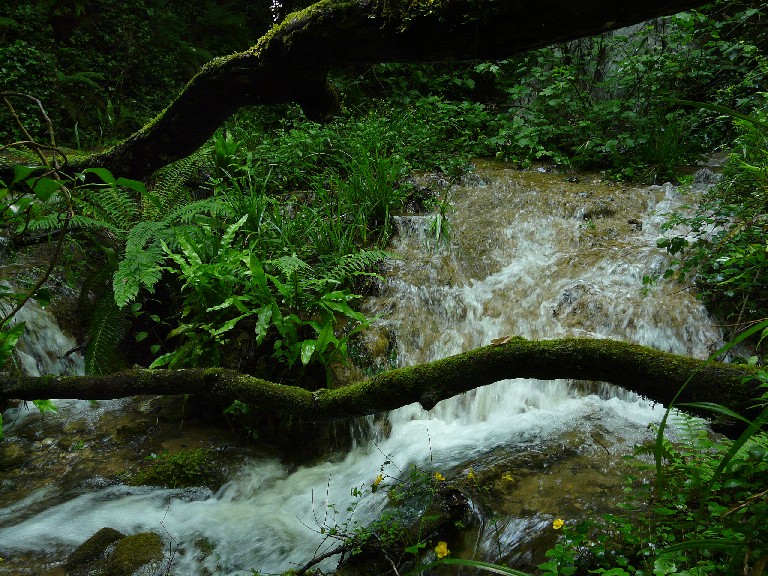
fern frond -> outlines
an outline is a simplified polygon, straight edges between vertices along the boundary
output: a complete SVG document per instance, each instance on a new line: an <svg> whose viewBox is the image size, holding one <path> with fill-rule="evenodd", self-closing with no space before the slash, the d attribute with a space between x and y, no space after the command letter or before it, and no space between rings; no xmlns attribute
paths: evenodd
<svg viewBox="0 0 768 576"><path fill-rule="evenodd" d="M125 256L126 259L131 259L135 257L136 252L141 251L149 243L154 243L163 231L167 231L167 225L163 222L150 221L148 222L140 222L130 230L126 239Z"/></svg>
<svg viewBox="0 0 768 576"><path fill-rule="evenodd" d="M341 257L336 264L323 272L322 276L326 279L341 283L354 276L365 274L377 263L382 260L395 257L391 252L379 250L363 250L358 252L346 255Z"/></svg>
<svg viewBox="0 0 768 576"><path fill-rule="evenodd" d="M162 220L168 214L178 207L190 204L191 198L187 185L192 181L199 180L199 174L207 168L213 169L213 165L210 159L210 147L201 149L189 156L162 168L155 173L146 199L143 205L144 219L149 220Z"/></svg>
<svg viewBox="0 0 768 576"><path fill-rule="evenodd" d="M130 323L124 311L120 309L111 297L105 296L97 301L91 321L88 335L89 339L85 352L85 366L86 374L93 375L105 374L113 371L118 363L118 349L128 333Z"/></svg>
<svg viewBox="0 0 768 576"><path fill-rule="evenodd" d="M296 275L311 275L313 269L306 263L294 254L291 256L284 256L273 260L269 260L268 263L276 267L284 279L291 279Z"/></svg>
<svg viewBox="0 0 768 576"><path fill-rule="evenodd" d="M166 217L161 220L167 223L178 222L189 223L193 221L195 217L201 214L208 214L212 216L229 215L228 207L218 198L213 197L205 199L199 200L178 206L168 213Z"/></svg>
<svg viewBox="0 0 768 576"><path fill-rule="evenodd" d="M60 71L57 71L57 81L61 84L66 84L70 85L77 84L81 84L89 87L98 92L102 91L104 84L104 74L96 72L84 71L77 72L73 74L66 74Z"/></svg>
<svg viewBox="0 0 768 576"><path fill-rule="evenodd" d="M135 193L129 189L125 189L118 186L107 186L99 188L97 193L93 193L93 201L89 198L81 198L78 203L83 215L105 223L119 230L126 231L132 227L140 218L140 210L139 201L134 197Z"/></svg>
<svg viewBox="0 0 768 576"><path fill-rule="evenodd" d="M113 278L113 289L115 302L120 309L135 299L142 286L150 292L154 292L154 286L162 276L163 268L161 264L165 255L159 242L150 245L147 249L132 252L121 261Z"/></svg>
<svg viewBox="0 0 768 576"><path fill-rule="evenodd" d="M118 228L111 223L85 216L79 215L75 215L71 218L69 226L71 229L92 230L97 229L107 229L120 238L125 234L125 230ZM62 221L58 213L53 213L31 220L27 226L28 231L47 232L52 232L58 230L62 227Z"/></svg>

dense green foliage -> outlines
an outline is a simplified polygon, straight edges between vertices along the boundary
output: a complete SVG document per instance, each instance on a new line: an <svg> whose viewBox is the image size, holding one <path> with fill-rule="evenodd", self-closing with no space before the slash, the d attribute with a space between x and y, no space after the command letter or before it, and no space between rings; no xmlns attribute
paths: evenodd
<svg viewBox="0 0 768 576"><path fill-rule="evenodd" d="M752 116L711 104L703 104L699 107L715 110L734 118L739 135L735 141L720 184L695 199L692 209L671 214L664 226L667 235L657 243L675 257L664 277L675 276L682 281L692 276L699 294L713 312L728 321L729 326L736 329L752 324L768 317L768 302L765 290L765 274L768 269L766 254L766 200L768 160L768 127L762 107L755 110Z"/></svg>
<svg viewBox="0 0 768 576"><path fill-rule="evenodd" d="M167 104L169 99L211 57L245 49L255 42L273 22L269 4L261 2L241 3L196 1L187 3L136 1L129 4L112 0L99 0L95 2L36 0L31 2L9 2L0 19L0 89L33 94L44 102L65 144L72 147L87 148L104 145L137 129ZM0 111L0 142L20 138L5 109ZM30 109L23 107L19 111L30 126L39 125L39 120Z"/></svg>
<svg viewBox="0 0 768 576"><path fill-rule="evenodd" d="M669 234L658 243L676 257L666 275L684 279L693 274L700 295L712 310L738 328L768 317L768 297L765 288L768 271L768 253L765 239L768 232L768 129L763 108L757 109L752 116L746 116L731 110L714 107L731 117L737 116L736 124L739 134L735 141L721 183L697 201L694 211L672 214L665 226Z"/></svg>
<svg viewBox="0 0 768 576"><path fill-rule="evenodd" d="M340 116L324 126L307 120L296 106L241 110L202 150L139 183L96 168L68 176L54 162L37 170L17 165L12 181L0 183L0 232L15 239L48 233L59 246L53 251L83 290L83 313L88 316L86 364L89 373L106 373L129 361L168 367L223 365L315 386L324 384L328 365L346 356L348 338L368 320L353 307L392 233L393 213L443 204L409 185L406 177L414 170L437 170L454 179L465 171L472 157L493 157L525 166L541 161L567 168L600 169L610 178L651 182L680 178L679 165L734 142L723 180L690 213L671 215L663 245L676 257L667 275L693 276L704 302L730 322L740 326L766 319L768 132L764 88L768 74L764 4L719 1L705 11L685 13L628 30L543 49L499 62L417 65L385 64L333 75L344 99ZM140 2L53 2L16 2L0 20L0 91L32 93L43 101L63 144L81 149L100 147L128 135L164 105L202 63L219 54L245 49L268 27L274 15L266 4ZM678 445L662 439L651 450L663 461L663 474L652 477L642 449L637 457L640 473L627 481L627 512L566 527L542 568L543 574L730 574L748 567L760 575L766 562L765 486L768 446L761 418L739 440L713 440L691 425L690 437ZM430 553L418 520L404 517L394 489L392 509L378 522L366 527L346 526L332 534L360 550L373 538L390 547L402 544L402 530L418 530L399 557L431 560L449 549L439 545ZM177 485L177 477L207 473L204 453L160 457L143 481ZM49 127L33 101L6 94L20 121L38 139ZM432 501L442 479L415 471L399 493ZM6 313L0 326L0 364L5 363L24 328ZM46 298L40 284L11 288L0 285L0 303L13 307L29 297ZM26 138L8 109L0 110L0 142ZM63 258L62 254L89 254L96 263ZM21 147L4 150L13 158L30 154ZM115 353L130 339L130 358ZM709 107L688 106L682 99L711 103Z"/></svg>

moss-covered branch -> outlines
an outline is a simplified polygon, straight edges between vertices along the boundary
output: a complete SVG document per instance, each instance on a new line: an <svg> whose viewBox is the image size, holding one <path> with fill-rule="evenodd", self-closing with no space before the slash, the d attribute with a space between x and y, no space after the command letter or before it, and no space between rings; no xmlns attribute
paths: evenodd
<svg viewBox="0 0 768 576"><path fill-rule="evenodd" d="M362 63L435 61L449 59L467 60L504 58L523 51L605 31L704 4L701 0L540 0L533 2L502 0L322 0L304 11L290 15L249 50L210 62L189 83L180 95L154 120L122 143L104 153L77 161L75 167L102 166L121 176L142 179L164 165L188 155L201 146L224 120L242 105L298 102L310 117L321 118L334 111L338 102L326 78L329 70Z"/></svg>
<svg viewBox="0 0 768 576"><path fill-rule="evenodd" d="M712 363L659 351L643 346L610 340L588 339L566 339L531 341L521 338L513 338L503 345L483 347L438 361L407 368L392 370L360 383L337 389L325 389L313 392L298 387L284 386L224 369L158 370L133 370L106 376L86 376L38 377L12 376L0 377L0 399L72 398L89 399L106 399L137 395L182 394L199 394L226 402L236 400L312 420L336 419L377 413L417 402L429 410L439 401L503 379L520 378L554 379L567 378L610 382L665 404L670 402L681 386L691 380L680 397L679 402L706 401L719 403L749 415L757 390L753 367Z"/></svg>

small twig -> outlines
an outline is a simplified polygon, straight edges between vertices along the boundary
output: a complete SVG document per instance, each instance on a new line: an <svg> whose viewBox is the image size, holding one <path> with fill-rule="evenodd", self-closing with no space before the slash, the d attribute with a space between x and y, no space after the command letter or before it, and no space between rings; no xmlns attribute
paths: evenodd
<svg viewBox="0 0 768 576"><path fill-rule="evenodd" d="M395 563L388 553L382 548L381 550L382 554L384 557L390 564L395 575L396 576L400 576L399 572Z"/></svg>
<svg viewBox="0 0 768 576"><path fill-rule="evenodd" d="M0 328L12 319L31 298L32 298L48 279L60 257L63 247L69 225L72 215L68 214L60 233L54 253L45 271L35 284L17 304L15 308L0 321Z"/></svg>
<svg viewBox="0 0 768 576"><path fill-rule="evenodd" d="M590 434L591 438L597 443L604 448L607 454L610 454L610 452L608 448L597 438L596 438L594 434Z"/></svg>
<svg viewBox="0 0 768 576"><path fill-rule="evenodd" d="M6 106L27 140L34 143L31 148L38 156L43 164L47 166L50 166L49 162L40 150L34 139L30 134L19 117L14 107L8 98L8 96L17 96L29 98L37 103L41 109L42 105L38 99L28 95L20 93L7 91L1 93L4 102Z"/></svg>
<svg viewBox="0 0 768 576"><path fill-rule="evenodd" d="M768 494L768 489L754 495L739 505L727 511L723 516L724 517L748 505L753 501L767 494Z"/></svg>
<svg viewBox="0 0 768 576"><path fill-rule="evenodd" d="M355 547L350 544L344 544L332 550L315 557L295 572L295 576L302 576L308 569L326 559L335 555L349 551Z"/></svg>

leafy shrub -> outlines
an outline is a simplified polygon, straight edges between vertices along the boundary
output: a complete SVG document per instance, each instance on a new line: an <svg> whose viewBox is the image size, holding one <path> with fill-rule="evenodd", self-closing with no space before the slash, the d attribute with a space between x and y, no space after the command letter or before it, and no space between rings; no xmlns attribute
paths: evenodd
<svg viewBox="0 0 768 576"><path fill-rule="evenodd" d="M672 214L663 229L670 230L682 225L687 234L674 234L659 240L659 244L676 257L665 276L693 277L700 295L710 308L736 326L748 325L768 316L768 301L765 290L768 267L765 240L768 230L768 125L764 111L750 117L744 116L735 122L740 133L736 141L721 183L711 191L690 216ZM739 114L722 108L723 113Z"/></svg>

